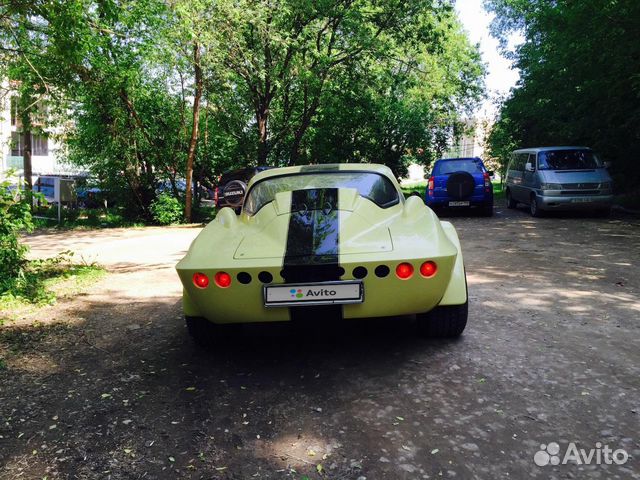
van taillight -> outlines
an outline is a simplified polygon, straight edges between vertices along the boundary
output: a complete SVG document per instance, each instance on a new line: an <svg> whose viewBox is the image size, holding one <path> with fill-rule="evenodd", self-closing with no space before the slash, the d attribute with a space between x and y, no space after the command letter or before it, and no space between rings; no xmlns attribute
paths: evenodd
<svg viewBox="0 0 640 480"><path fill-rule="evenodd" d="M484 183L485 191L486 192L488 193L491 185L490 175L486 172L485 171L483 175L484 179Z"/></svg>
<svg viewBox="0 0 640 480"><path fill-rule="evenodd" d="M217 206L219 199L219 187L215 187L214 192L214 199L213 199L216 206Z"/></svg>
<svg viewBox="0 0 640 480"><path fill-rule="evenodd" d="M433 176L429 178L428 185L428 192L429 196L433 196L435 179L434 178Z"/></svg>

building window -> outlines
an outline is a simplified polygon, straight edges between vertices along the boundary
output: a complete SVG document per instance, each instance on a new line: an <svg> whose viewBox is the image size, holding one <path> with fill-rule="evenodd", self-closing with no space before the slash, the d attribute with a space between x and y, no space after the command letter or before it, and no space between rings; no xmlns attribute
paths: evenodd
<svg viewBox="0 0 640 480"><path fill-rule="evenodd" d="M21 156L23 155L22 150L22 146L21 142L22 138L22 135L17 132L11 132L11 155L14 156Z"/></svg>
<svg viewBox="0 0 640 480"><path fill-rule="evenodd" d="M13 95L10 99L10 110L11 124L12 126L16 126L18 122L18 114L17 116L18 108L18 97Z"/></svg>
<svg viewBox="0 0 640 480"><path fill-rule="evenodd" d="M32 135L32 154L39 156L48 156L48 137L41 135Z"/></svg>
<svg viewBox="0 0 640 480"><path fill-rule="evenodd" d="M43 135L39 135L31 134L31 147L33 156L48 156L48 138ZM16 132L11 132L11 156L24 156L24 134Z"/></svg>

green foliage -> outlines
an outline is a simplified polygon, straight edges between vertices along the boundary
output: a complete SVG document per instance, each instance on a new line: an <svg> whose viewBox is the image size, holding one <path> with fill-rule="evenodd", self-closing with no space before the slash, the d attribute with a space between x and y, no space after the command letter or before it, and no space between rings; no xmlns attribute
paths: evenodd
<svg viewBox="0 0 640 480"><path fill-rule="evenodd" d="M58 215L57 206L39 207L35 212L40 218L34 218L33 222L36 229L46 229L50 228L61 229L104 228L110 228L133 227L144 226L145 223L132 219L128 216L126 208L116 207L111 207L107 209L70 209L64 208L62 211L62 222L58 224Z"/></svg>
<svg viewBox="0 0 640 480"><path fill-rule="evenodd" d="M101 277L104 273L104 269L94 263L80 262L73 262L73 252L65 251L52 258L31 260L23 262L23 268L20 276L10 283L0 296L0 310L14 310L26 305L45 305L54 303L57 297L69 293L59 288L60 282L70 279L74 279L76 284L72 291L75 292L82 283L87 283Z"/></svg>
<svg viewBox="0 0 640 480"><path fill-rule="evenodd" d="M511 31L522 30L526 41L515 50L515 65L522 74L517 87L503 105L499 119L489 138L490 149L493 155L506 160L508 152L517 147L560 145L585 145L593 147L606 159L613 162L612 172L622 188L636 188L640 179L640 136L637 131L640 120L640 77L635 59L640 58L640 3L635 0L596 0L585 2L566 0L551 2L547 0L487 0L487 6L497 14L493 30L504 39Z"/></svg>
<svg viewBox="0 0 640 480"><path fill-rule="evenodd" d="M26 261L25 256L28 248L20 242L19 236L22 232L31 230L33 226L28 203L21 198L18 192L10 189L9 181L0 182L0 295L9 290L24 277L24 269Z"/></svg>
<svg viewBox="0 0 640 480"><path fill-rule="evenodd" d="M296 0L154 0L106 2L91 0L56 0L49 2L13 2L0 6L0 37L8 48L0 52L16 65L11 77L37 87L30 95L40 95L43 89L60 114L69 113L73 121L65 123L65 153L69 162L91 171L128 218L153 219L151 207L160 184L170 185L170 194L183 203L184 190L176 187L186 177L190 139L197 119L199 126L193 170L196 196L201 193L200 185L213 187L219 174L231 168L266 163L274 165L334 162L383 162L401 176L409 160L427 164L441 153L459 132L459 119L481 97L484 72L476 46L469 45L449 1L417 0L300 1ZM203 85L200 114L192 118L199 85Z"/></svg>
<svg viewBox="0 0 640 480"><path fill-rule="evenodd" d="M184 205L176 198L170 195L164 193L159 195L155 201L151 205L151 210L154 221L162 225L168 225L178 223L180 222L183 216Z"/></svg>

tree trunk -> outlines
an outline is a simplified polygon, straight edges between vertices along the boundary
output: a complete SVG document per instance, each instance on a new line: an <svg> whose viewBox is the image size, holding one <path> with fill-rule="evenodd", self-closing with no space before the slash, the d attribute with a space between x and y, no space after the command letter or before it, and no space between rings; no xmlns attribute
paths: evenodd
<svg viewBox="0 0 640 480"><path fill-rule="evenodd" d="M269 152L268 143L268 124L269 108L262 102L257 109L256 113L256 117L258 129L258 165L260 166L267 165Z"/></svg>
<svg viewBox="0 0 640 480"><path fill-rule="evenodd" d="M25 195L31 208L33 207L33 203L32 160L31 118L29 108L31 106L32 100L31 96L23 93L20 99L20 120L22 124L22 129L21 138L23 158L23 168Z"/></svg>
<svg viewBox="0 0 640 480"><path fill-rule="evenodd" d="M304 136L311 124L312 120L318 109L320 101L320 94L318 94L314 99L310 107L304 112L303 117L299 126L295 132L292 144L288 166L293 166L298 163L300 155L300 147Z"/></svg>
<svg viewBox="0 0 640 480"><path fill-rule="evenodd" d="M193 105L193 122L188 152L186 172L186 192L185 219L189 224L192 220L192 196L193 168L197 145L201 97L203 92L203 85L200 44L194 40L193 47L193 63L195 79L195 91Z"/></svg>
<svg viewBox="0 0 640 480"><path fill-rule="evenodd" d="M29 201L32 207L32 192L33 188L32 181L32 140L30 126L23 124L24 126L22 135L23 137L23 167L25 183L25 187L26 197Z"/></svg>

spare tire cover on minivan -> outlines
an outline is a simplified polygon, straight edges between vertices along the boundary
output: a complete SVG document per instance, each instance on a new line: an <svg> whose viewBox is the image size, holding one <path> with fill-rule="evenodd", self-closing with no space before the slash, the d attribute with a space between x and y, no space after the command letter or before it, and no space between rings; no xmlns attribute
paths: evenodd
<svg viewBox="0 0 640 480"><path fill-rule="evenodd" d="M232 207L241 207L246 193L247 185L243 182L239 180L233 180L226 185L223 190L223 195L228 205Z"/></svg>
<svg viewBox="0 0 640 480"><path fill-rule="evenodd" d="M475 181L472 175L466 172L458 172L451 174L447 180L446 187L448 196L455 199L463 199L472 196L475 186Z"/></svg>

